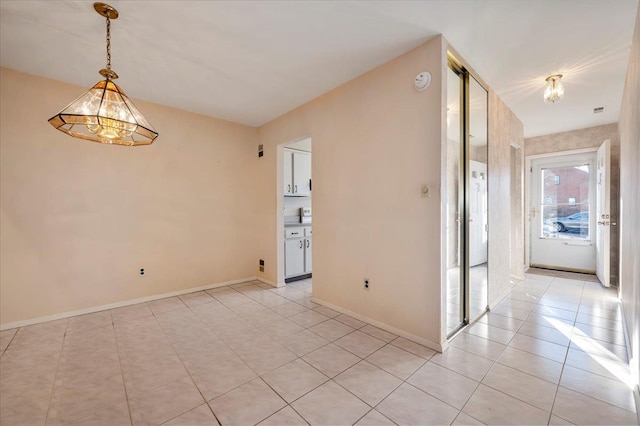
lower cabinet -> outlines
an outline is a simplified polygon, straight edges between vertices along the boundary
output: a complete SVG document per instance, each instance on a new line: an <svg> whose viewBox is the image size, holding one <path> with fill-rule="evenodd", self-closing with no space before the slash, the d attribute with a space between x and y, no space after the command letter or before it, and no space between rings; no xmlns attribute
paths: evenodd
<svg viewBox="0 0 640 426"><path fill-rule="evenodd" d="M303 274L305 273L304 256L304 239L287 239L285 242L285 277L289 277Z"/></svg>
<svg viewBox="0 0 640 426"><path fill-rule="evenodd" d="M310 236L310 232L301 228L289 228L285 230L285 278L311 273L312 269L312 241ZM304 235L309 235L306 237L301 237Z"/></svg>
<svg viewBox="0 0 640 426"><path fill-rule="evenodd" d="M311 238L305 238L305 269L304 267L305 271L306 274L311 273L312 269L312 242Z"/></svg>

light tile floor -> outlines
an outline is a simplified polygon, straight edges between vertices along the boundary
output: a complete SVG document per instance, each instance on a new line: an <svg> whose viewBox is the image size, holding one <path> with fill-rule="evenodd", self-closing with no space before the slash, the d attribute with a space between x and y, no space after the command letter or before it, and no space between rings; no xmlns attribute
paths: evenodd
<svg viewBox="0 0 640 426"><path fill-rule="evenodd" d="M635 424L637 420L631 390L625 382L628 376L620 310L614 292L591 282L528 274L493 311L456 337L444 355L311 302L311 280L299 281L278 290L255 281L12 330L0 332L0 425L72 424L89 425L169 424L174 425L266 425L507 424Z"/></svg>

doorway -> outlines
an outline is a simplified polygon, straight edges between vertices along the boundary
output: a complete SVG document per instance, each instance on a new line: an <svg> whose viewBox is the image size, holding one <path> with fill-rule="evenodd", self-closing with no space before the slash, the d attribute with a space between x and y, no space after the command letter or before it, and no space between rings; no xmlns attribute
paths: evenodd
<svg viewBox="0 0 640 426"><path fill-rule="evenodd" d="M447 102L446 185L446 233L444 254L446 287L445 324L448 339L487 310L488 260L488 136L487 126L488 92L450 53L447 74Z"/></svg>
<svg viewBox="0 0 640 426"><path fill-rule="evenodd" d="M292 288L297 288L311 291L312 263L312 144L311 138L303 138L294 142L286 143L279 146L278 154L282 160L279 166L282 171L282 179L279 185L282 191L281 204L278 209L282 214L281 218L283 243L279 245L280 257L282 261L282 278L277 279L279 283L290 284Z"/></svg>
<svg viewBox="0 0 640 426"><path fill-rule="evenodd" d="M587 273L596 273L596 152L591 152L538 158L531 160L530 235L531 248L530 263L532 267Z"/></svg>

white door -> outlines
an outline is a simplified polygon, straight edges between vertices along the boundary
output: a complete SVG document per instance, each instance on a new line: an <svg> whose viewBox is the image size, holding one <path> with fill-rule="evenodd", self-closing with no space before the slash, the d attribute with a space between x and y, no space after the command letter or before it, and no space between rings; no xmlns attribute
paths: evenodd
<svg viewBox="0 0 640 426"><path fill-rule="evenodd" d="M285 242L285 277L300 275L304 273L304 239L287 239Z"/></svg>
<svg viewBox="0 0 640 426"><path fill-rule="evenodd" d="M597 155L597 230L596 246L597 258L596 272L599 279L604 286L609 287L610 283L610 226L611 222L610 211L610 140L605 140L598 150Z"/></svg>
<svg viewBox="0 0 640 426"><path fill-rule="evenodd" d="M293 195L293 154L291 151L284 149L284 159L283 182L284 185L283 190L284 195Z"/></svg>
<svg viewBox="0 0 640 426"><path fill-rule="evenodd" d="M596 214L595 167L596 159L595 152L541 158L533 161L531 171L531 194L530 217L531 241L531 265L553 269L594 273L596 269L596 245L595 218Z"/></svg>
<svg viewBox="0 0 640 426"><path fill-rule="evenodd" d="M487 230L488 218L487 209L488 205L487 200L487 164L470 160L470 179L469 198L470 206L469 229L470 233L469 238L469 253L470 257L469 262L470 267L485 263L488 261L488 237Z"/></svg>
<svg viewBox="0 0 640 426"><path fill-rule="evenodd" d="M309 196L311 193L311 154L306 152L294 152L293 155L294 170L293 179L293 184L294 188L293 191L294 195L303 196Z"/></svg>

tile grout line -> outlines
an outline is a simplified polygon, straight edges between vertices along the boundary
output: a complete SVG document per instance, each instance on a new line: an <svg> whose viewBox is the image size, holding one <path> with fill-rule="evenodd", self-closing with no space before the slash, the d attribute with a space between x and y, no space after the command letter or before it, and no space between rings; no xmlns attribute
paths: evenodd
<svg viewBox="0 0 640 426"><path fill-rule="evenodd" d="M285 400L272 387L266 382L262 376L264 375L258 375L257 379L258 378L259 378L273 391L290 407L302 418L308 423L306 419L301 415L295 409L292 405L294 403L305 396L306 395L312 392L325 384L329 382L332 382L343 389L347 392L352 395L359 400L363 402L363 403L371 408L367 413L375 409L375 405L373 407L356 395L354 394L349 390L345 388L339 383L334 379L337 377L354 366L366 360L367 357L389 345L393 346L401 350L405 350L392 344L392 342L398 339L398 336L397 336L389 342L379 339L385 343L384 345L364 358L360 357L359 355L355 354L347 349L335 344L336 341L356 332L357 331L359 331L367 325L367 323L358 328L352 327L347 324L345 324L340 321L335 319L335 318L340 315L336 315L335 317L329 317L325 320L306 328L304 328L300 331L306 331L306 330L310 331L314 334L322 338L324 338L325 337L319 335L310 329L315 326L328 321L331 319L333 319L338 322L346 326L353 328L353 330L346 334L336 339L332 340L328 340L328 343L320 347L315 349L309 353L316 351L325 347L331 344L333 344L341 349L346 351L350 353L359 358L359 361L352 365L346 368L337 374L333 377L329 377L320 371L314 366L310 364L305 360L304 361L303 356L308 355L308 353L302 356L298 356L299 355L295 354L297 357L296 360L300 360L306 364L313 368L321 374L325 376L328 380L317 386L312 389L309 390L302 395L297 398L290 403ZM410 376L405 380L399 378L391 373L390 373L383 369L374 365L375 367L400 380L402 381L395 388L385 395L385 396L378 404L384 400L399 387L403 384L407 383L406 384L415 388L415 387L406 381L412 376ZM263 374L265 375L270 373L282 367L282 366L276 368L265 373ZM377 339L377 337L371 335L365 332L360 331L363 333L372 338ZM429 361L431 357L430 358L425 360L425 361L418 369L425 365ZM269 310L281 316L282 316L269 307L265 307ZM448 405L450 404L438 399L440 401ZM223 304L225 303L220 300L219 301ZM306 308L308 309L312 311L314 310L312 309ZM423 392L425 392L419 389L418 389L419 391ZM274 414L276 413L274 413L267 417L267 418ZM223 395L220 395L215 398L217 398ZM230 308L225 305L229 310ZM289 363L286 363L282 365L285 365ZM452 408L456 409L458 408L454 407ZM291 301L295 303L297 302L293 301ZM285 336L284 338L285 338L289 336ZM236 291L238 290L232 289ZM297 333L293 333L291 334L295 334ZM234 350L230 348L232 351ZM258 373L254 371L256 374ZM429 394L429 395L433 397L433 396ZM237 386L236 388L233 389L237 389ZM230 392L229 390L227 393ZM285 319L287 319L286 316ZM249 368L251 368L250 365ZM243 385L238 386L239 387ZM265 419L261 420L262 421Z"/></svg>
<svg viewBox="0 0 640 426"><path fill-rule="evenodd" d="M163 333L174 353L178 358L182 366L185 370L190 378L192 383L200 395L205 404L208 408L218 423L219 426L221 423L217 416L202 393L202 392L195 382L192 376L191 372L184 364L184 362L180 355L176 349L170 337L160 323L152 311L152 316L153 316L158 326ZM200 404L197 406L189 409L162 423L163 424L168 422L198 407L203 404ZM181 301L189 311L193 313L196 318L200 321L202 321L190 307L180 299ZM171 312L170 310L165 312Z"/></svg>
<svg viewBox="0 0 640 426"><path fill-rule="evenodd" d="M564 372L564 370L568 356L571 343L571 338L573 335L573 329L574 329L578 313L576 312L575 318L572 327L571 335L569 338L569 342L565 354L560 373L556 387L553 400L550 408L547 423L549 425L554 414L553 414L558 393ZM580 300L582 299L582 295L584 291L584 281L581 289ZM556 280L555 276L551 281L550 285ZM578 303L578 310L580 306Z"/></svg>
<svg viewBox="0 0 640 426"><path fill-rule="evenodd" d="M276 390L272 388L266 380L264 380L263 376L272 372L280 368L288 363L282 365L266 372L262 375L259 374L248 365L247 365L257 376L260 380L264 383L277 395L285 402L286 406L290 407L304 420L308 423L308 421L299 413L295 409L292 405L293 403L327 383L332 382L339 386L359 400L366 404L367 406L371 407L369 404L361 400L358 396L354 394L334 380L337 376L343 373L354 365L348 367L344 370L340 372L333 377L329 377L325 374L320 371L314 366L310 364L300 356L294 353L298 357L294 360L289 362L289 363L296 360L300 360L327 378L327 380L312 389L309 390L302 395L297 398L290 403L285 400ZM346 334L336 339L332 340L328 340L328 343L320 347L315 349L309 353L313 352L323 348L331 344L335 344L336 341L344 337L354 333L367 325L365 324L359 328L355 328L336 320L337 321L346 326L353 328L353 330ZM304 329L300 331L305 331L307 330L320 337L323 338L325 337L319 335L311 330L309 329L311 328L335 318L335 317L327 317L327 319L320 322ZM358 355L353 353L347 349L343 348L338 345L335 345L343 350L347 351L360 359L355 365L365 360ZM389 342L385 342L385 345L378 349L379 350L388 345L391 344L392 341L397 339L397 336ZM281 316L278 312L276 312L270 307L263 305L266 309L275 313ZM225 302L218 299L217 300L228 308L226 309L232 309L223 303ZM243 358L229 347L231 351L242 359ZM241 386L249 382L246 382L231 390L234 390ZM388 394L384 398L397 389L396 387ZM374 336L372 336L367 333L364 333L373 338L377 338ZM223 396L223 394L217 396L213 399ZM306 308L311 311L313 311L313 309ZM230 390L225 393L226 394L232 391ZM275 413L270 414L267 418L269 417ZM405 382L401 382L398 386ZM266 418L261 420L263 422ZM245 297L249 297L246 294ZM214 298L215 300L215 296L211 296ZM284 297L283 295L279 297ZM290 301L295 303L295 301ZM336 318L338 316L340 315L336 315ZM296 334L295 332L291 334ZM289 337L286 336L282 338ZM247 321L244 318L242 319ZM381 369L382 371L386 370ZM238 290L232 289L236 291ZM243 293L237 292L241 294ZM285 349L289 349L285 347ZM374 353L378 351L376 350ZM283 318L287 319L286 317ZM304 305L299 305L302 306ZM278 343L279 345L279 340Z"/></svg>
<svg viewBox="0 0 640 426"><path fill-rule="evenodd" d="M122 365L122 363L116 330L115 322L112 314L110 310L109 312L112 319L112 326L114 335L114 339L116 347L116 351L118 356L118 361L124 390L125 394L125 399L127 403L127 409L129 416L130 423L133 425L133 420L131 410L125 377Z"/></svg>
<svg viewBox="0 0 640 426"><path fill-rule="evenodd" d="M466 351L462 348L455 348L463 351L468 353L488 360L492 362L491 366L483 376L478 383L475 390L471 394L459 412L463 412L464 408L468 403L469 401L477 391L481 384L490 388L502 394L520 401L523 403L542 411L547 411L532 404L514 396L506 393L500 390L486 384L482 382L487 376L492 369L498 364L498 360L500 356L494 360L485 357L481 355ZM521 320L521 324L517 328L514 333L514 337L522 327L526 321L526 317L525 319ZM545 288L545 292L540 296L542 297L548 290L553 280L553 278ZM486 340L490 342L494 341L485 338L481 336L476 336ZM527 374L533 377L538 378L538 377L525 372L521 373ZM551 415L552 409L549 412L549 420ZM505 347L503 350L507 347L512 347L508 345L504 345ZM534 311L530 311L527 317ZM510 317L510 318L518 320L517 318ZM466 412L464 413L469 415ZM525 351L529 353L531 352ZM445 368L447 367L442 366ZM567 349L568 352L568 346ZM532 354L535 355L537 354ZM566 358L566 353L565 356ZM545 358L547 357L542 357ZM449 370L452 371L454 370ZM557 393L557 388L556 391ZM554 398L555 400L555 395Z"/></svg>
<svg viewBox="0 0 640 426"><path fill-rule="evenodd" d="M9 342L0 355L1 358L9 348L11 344L15 338L18 332L21 327L20 327L16 329L15 334L14 332Z"/></svg>
<svg viewBox="0 0 640 426"><path fill-rule="evenodd" d="M54 379L51 388L48 406L44 424L46 425L47 423L55 390L55 385L59 370L63 352L65 339L66 339L68 323L70 322L66 318L65 331L61 344L60 351L57 364L56 365L56 371L54 375ZM16 331L17 336L18 331Z"/></svg>

